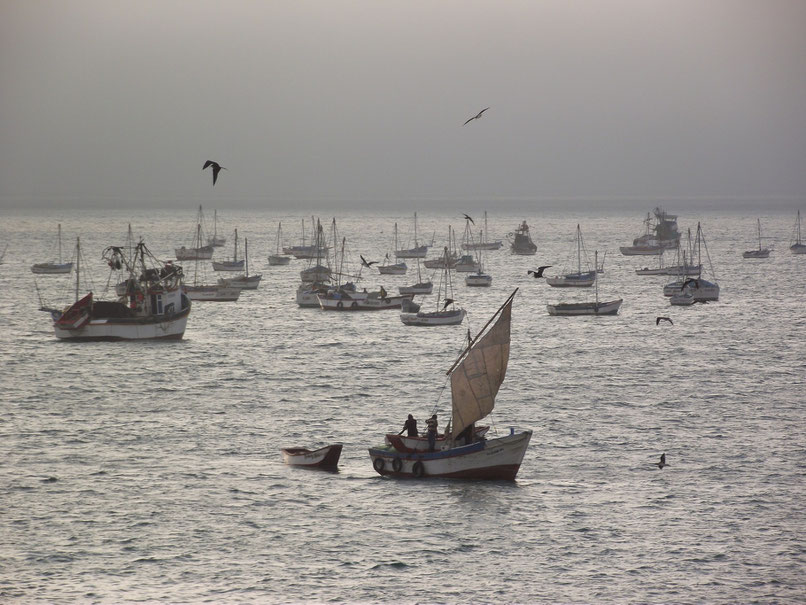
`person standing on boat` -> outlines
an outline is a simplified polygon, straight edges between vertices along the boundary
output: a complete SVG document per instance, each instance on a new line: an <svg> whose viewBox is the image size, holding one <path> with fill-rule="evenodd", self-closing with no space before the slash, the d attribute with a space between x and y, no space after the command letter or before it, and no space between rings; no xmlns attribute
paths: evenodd
<svg viewBox="0 0 806 605"><path fill-rule="evenodd" d="M407 420L405 421L403 429L398 433L399 435L406 431L408 437L418 437L417 420L410 413Z"/></svg>
<svg viewBox="0 0 806 605"><path fill-rule="evenodd" d="M434 451L435 447L435 443L437 435L438 426L437 415L433 414L431 418L426 421L427 427L427 435L429 447L429 451Z"/></svg>

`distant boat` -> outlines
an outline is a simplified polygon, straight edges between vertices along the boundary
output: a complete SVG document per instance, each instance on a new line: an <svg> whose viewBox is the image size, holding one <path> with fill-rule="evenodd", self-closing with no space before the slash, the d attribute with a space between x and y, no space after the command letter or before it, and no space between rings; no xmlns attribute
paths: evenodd
<svg viewBox="0 0 806 605"><path fill-rule="evenodd" d="M585 255L586 265L588 261L584 251L584 246L580 227L578 223L576 231L576 244L577 268L576 272L571 272L551 277L546 277L546 283L552 287L589 287L595 285L597 269L582 271L582 259Z"/></svg>
<svg viewBox="0 0 806 605"><path fill-rule="evenodd" d="M432 293L433 289L433 284L431 280L424 281L422 280L420 266L420 259L416 259L417 265L417 283L410 286L400 286L398 289L400 294L423 295L428 295Z"/></svg>
<svg viewBox="0 0 806 605"><path fill-rule="evenodd" d="M214 271L244 271L244 258L238 259L239 241L237 228L234 231L234 247L232 260L220 261L213 261L212 266Z"/></svg>
<svg viewBox="0 0 806 605"><path fill-rule="evenodd" d="M53 261L35 264L31 267L31 271L36 274L67 274L72 270L73 262L63 262L62 253L61 223L59 224L57 237L58 241L58 262Z"/></svg>
<svg viewBox="0 0 806 605"><path fill-rule="evenodd" d="M184 261L191 260L195 261L202 260L211 260L215 249L212 245L203 245L203 236L202 232L203 216L202 207L200 204L197 216L197 225L193 240L190 247L183 246L180 248L175 249L175 255L177 260Z"/></svg>
<svg viewBox="0 0 806 605"><path fill-rule="evenodd" d="M742 256L746 259L750 258L761 259L768 258L770 253L770 249L762 246L761 228L760 223L760 219L757 219L758 245L758 249L756 250L745 251Z"/></svg>
<svg viewBox="0 0 806 605"><path fill-rule="evenodd" d="M466 241L463 243L462 248L466 250L497 250L504 246L502 240L489 241L489 232L487 224L487 213L485 210L484 215L484 229L478 242Z"/></svg>
<svg viewBox="0 0 806 605"><path fill-rule="evenodd" d="M691 278L680 277L674 282L667 284L663 290L664 295L670 297L677 296L675 305L686 304L685 294L689 293L695 302L717 301L719 298L720 288L716 280L701 225L698 222L695 246L698 257L698 265L702 268L702 250L705 250L709 268L708 275L713 281L703 279L703 271L701 270L697 277Z"/></svg>
<svg viewBox="0 0 806 605"><path fill-rule="evenodd" d="M219 278L218 283L219 286L228 287L251 290L257 289L262 278L262 274L256 274L250 275L249 271L248 238L244 238L244 252L245 272L243 275L226 278Z"/></svg>
<svg viewBox="0 0 806 605"><path fill-rule="evenodd" d="M285 448L281 450L284 463L293 466L331 470L337 469L338 463L342 449L342 444L333 444L314 450L299 447L295 448Z"/></svg>
<svg viewBox="0 0 806 605"><path fill-rule="evenodd" d="M477 269L475 272L468 274L465 278L465 284L469 287L487 287L491 286L493 280L492 276L484 272L483 267L483 248L476 249L477 259Z"/></svg>
<svg viewBox="0 0 806 605"><path fill-rule="evenodd" d="M207 244L214 247L223 247L226 242L226 238L221 238L217 236L217 210L214 210L214 232L212 237L208 237Z"/></svg>
<svg viewBox="0 0 806 605"><path fill-rule="evenodd" d="M660 207L656 207L653 212L654 220L648 212L645 221L645 233L634 239L632 246L620 247L622 255L649 255L662 254L665 249L672 249L676 247L680 238L677 223L677 216L669 214Z"/></svg>
<svg viewBox="0 0 806 605"><path fill-rule="evenodd" d="M80 239L76 240L76 269L75 302L62 311L46 308L41 309L52 313L55 336L60 339L76 341L178 339L182 338L191 308L191 302L183 292L181 267L159 261L152 255L142 241L134 247L134 255L127 255L121 247L109 247L103 257L114 271L119 267L128 273L127 287L123 296L114 301L96 300L91 291L81 298L81 254Z"/></svg>
<svg viewBox="0 0 806 605"><path fill-rule="evenodd" d="M443 440L435 440L434 451L411 450L408 446L402 450L390 445L369 448L368 453L375 471L381 475L421 478L426 477L490 480L515 480L532 435L530 430L516 432L512 427L509 434L502 437L479 438L474 425L493 411L496 396L504 380L509 359L510 345L511 307L517 289L508 298L465 349L447 373L450 377L452 409L451 418Z"/></svg>
<svg viewBox="0 0 806 605"><path fill-rule="evenodd" d="M433 326L456 325L461 324L466 315L466 310L455 306L451 276L451 271L446 265L439 283L437 295L435 299L435 310L430 312L424 311L420 308L402 312L400 316L401 320L405 325L418 326ZM448 251L446 246L443 253L447 256Z"/></svg>
<svg viewBox="0 0 806 605"><path fill-rule="evenodd" d="M389 275L405 275L408 268L405 262L392 263L387 252L384 257L384 263L377 266L380 274ZM394 225L394 245L393 250L397 251L398 247L398 226L396 222Z"/></svg>
<svg viewBox="0 0 806 605"><path fill-rule="evenodd" d="M281 222L278 222L278 227L276 239L276 246L275 253L268 257L269 266L282 266L290 264L291 257L280 253L283 249L282 244L282 231Z"/></svg>
<svg viewBox="0 0 806 605"><path fill-rule="evenodd" d="M603 302L599 300L598 275L594 271L595 293L595 298L594 302L565 303L547 304L548 315L557 316L602 315L617 315L623 300L620 299ZM598 252L595 252L595 262L598 262Z"/></svg>
<svg viewBox="0 0 806 605"><path fill-rule="evenodd" d="M794 254L806 254L806 244L802 243L801 232L801 221L800 212L798 209L797 213L797 217L795 225L795 235L793 244L790 247L791 252Z"/></svg>
<svg viewBox="0 0 806 605"><path fill-rule="evenodd" d="M533 255L536 253L537 247L533 242L529 233L529 228L525 220L514 232L509 234L512 239L510 247L512 253L518 255Z"/></svg>
<svg viewBox="0 0 806 605"><path fill-rule="evenodd" d="M414 216L414 247L409 249L394 250L396 258L425 258L429 245L420 245L418 241L417 224L417 215L415 211Z"/></svg>

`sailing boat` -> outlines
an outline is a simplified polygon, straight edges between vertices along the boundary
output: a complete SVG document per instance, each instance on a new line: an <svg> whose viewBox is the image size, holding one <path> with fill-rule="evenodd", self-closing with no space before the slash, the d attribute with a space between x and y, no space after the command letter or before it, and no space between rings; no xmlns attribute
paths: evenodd
<svg viewBox="0 0 806 605"><path fill-rule="evenodd" d="M238 260L238 232L236 228L234 231L234 249L232 261L212 261L213 271L244 271L244 258Z"/></svg>
<svg viewBox="0 0 806 605"><path fill-rule="evenodd" d="M419 245L417 231L417 215L415 211L414 216L414 247L409 249L395 250L395 254L396 258L425 258L429 245Z"/></svg>
<svg viewBox="0 0 806 605"><path fill-rule="evenodd" d="M668 284L664 287L664 295L671 297L671 304L676 306L683 305L687 306L696 302L718 301L720 288L716 280L701 225L698 223L695 242L698 258L698 265L702 266L701 249L705 248L709 269L709 274L714 281L709 281L703 278L701 269L697 277L687 279L680 283L679 281Z"/></svg>
<svg viewBox="0 0 806 605"><path fill-rule="evenodd" d="M516 229L514 233L510 233L511 241L511 253L518 255L533 255L536 253L537 247L530 238L529 229L525 219L520 226Z"/></svg>
<svg viewBox="0 0 806 605"><path fill-rule="evenodd" d="M600 315L617 315L623 300L621 299L603 302L600 302L599 298L598 279L598 274L594 271L595 298L595 302L567 303L547 304L548 314L554 316ZM595 251L595 262L598 263L598 251Z"/></svg>
<svg viewBox="0 0 806 605"><path fill-rule="evenodd" d="M226 238L219 238L217 235L217 210L214 210L214 232L212 237L208 237L207 242L209 246L216 247L223 247L226 242Z"/></svg>
<svg viewBox="0 0 806 605"><path fill-rule="evenodd" d="M791 252L794 254L806 254L806 244L802 243L801 232L801 221L800 212L798 209L797 213L797 217L795 225L795 234L794 243L790 247Z"/></svg>
<svg viewBox="0 0 806 605"><path fill-rule="evenodd" d="M281 254L282 246L282 231L281 222L278 222L278 228L276 240L276 252L268 257L269 266L277 266L288 265L292 257Z"/></svg>
<svg viewBox="0 0 806 605"><path fill-rule="evenodd" d="M405 275L407 271L407 266L405 262L391 263L388 252L384 258L384 264L378 266L379 274L401 275ZM397 251L398 247L398 226L396 222L394 225L394 250Z"/></svg>
<svg viewBox="0 0 806 605"><path fill-rule="evenodd" d="M56 338L68 340L113 340L182 339L191 307L190 299L183 292L181 267L157 260L146 247L142 241L135 246L133 255L127 255L122 247L108 247L102 255L114 272L119 266L128 272L126 293L115 301L94 300L92 291L81 298L81 254L80 239L76 239L76 269L75 302L62 311L43 307L40 309L51 313Z"/></svg>
<svg viewBox="0 0 806 605"><path fill-rule="evenodd" d="M501 240L489 241L486 239L489 233L487 222L487 213L485 210L484 215L484 230L480 238L479 242L467 241L461 246L466 250L498 250L503 246L503 242Z"/></svg>
<svg viewBox="0 0 806 605"><path fill-rule="evenodd" d="M453 325L461 324L466 314L465 309L455 307L450 270L446 264L440 281L436 300L436 309L432 312L425 312L419 309L401 313L401 321L406 325L422 326ZM444 250L446 258L448 253L447 246Z"/></svg>
<svg viewBox="0 0 806 605"><path fill-rule="evenodd" d="M584 246L580 227L578 223L576 232L577 264L577 271L573 273L567 273L562 275L546 278L546 282L549 286L556 287L589 287L595 284L597 270L593 270L583 271L581 261L584 251Z"/></svg>
<svg viewBox="0 0 806 605"><path fill-rule="evenodd" d="M516 289L465 349L447 373L450 377L452 400L451 420L443 438L435 440L434 452L406 447L404 440L394 440L387 446L368 448L374 469L380 474L396 477L444 477L468 479L515 480L532 435L530 430L517 432L511 427L509 435L488 439L479 436L474 425L493 411L497 394L506 374L510 349L511 306Z"/></svg>
<svg viewBox="0 0 806 605"><path fill-rule="evenodd" d="M193 300L199 301L236 302L240 295L240 288L217 285L207 285L199 284L199 259L195 259L193 286L185 285L185 291L187 296ZM201 225L199 224L197 228L198 231L197 238L201 239ZM200 281L204 281L203 273Z"/></svg>
<svg viewBox="0 0 806 605"><path fill-rule="evenodd" d="M215 249L212 245L202 245L203 240L202 235L202 228L203 218L202 207L200 204L197 216L197 226L193 241L190 248L183 246L180 248L175 249L176 260L211 260Z"/></svg>
<svg viewBox="0 0 806 605"><path fill-rule="evenodd" d="M448 231L448 239L447 243L449 250L447 257L443 254L441 254L436 258L428 259L423 261L425 268L432 269L438 269L445 268L446 264L450 268L455 268L458 261L458 256L454 251L455 247L455 243L453 235L453 229L449 224Z"/></svg>
<svg viewBox="0 0 806 605"><path fill-rule="evenodd" d="M72 262L63 263L62 253L61 223L58 226L58 262L51 261L49 262L35 264L31 267L31 271L36 274L63 274L70 273L73 266Z"/></svg>
<svg viewBox="0 0 806 605"><path fill-rule="evenodd" d="M428 295L432 293L433 289L433 284L431 280L423 281L421 277L420 258L417 259L417 283L411 286L401 286L398 288L400 294L413 294Z"/></svg>
<svg viewBox="0 0 806 605"><path fill-rule="evenodd" d="M483 272L482 252L485 248L476 248L477 258L477 271L465 277L465 285L472 287L486 287L492 285L492 276Z"/></svg>
<svg viewBox="0 0 806 605"><path fill-rule="evenodd" d="M768 258L770 253L770 248L762 248L762 243L760 223L760 219L757 219L758 243L758 249L743 252L743 258Z"/></svg>
<svg viewBox="0 0 806 605"><path fill-rule="evenodd" d="M262 274L249 275L248 246L248 238L244 238L244 250L245 274L231 278L219 278L218 283L219 286L229 287L243 289L253 290L257 289L262 278Z"/></svg>

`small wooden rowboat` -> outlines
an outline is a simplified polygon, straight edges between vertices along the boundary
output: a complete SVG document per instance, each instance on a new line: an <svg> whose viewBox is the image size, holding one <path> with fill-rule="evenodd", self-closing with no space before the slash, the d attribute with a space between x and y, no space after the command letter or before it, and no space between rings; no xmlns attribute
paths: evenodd
<svg viewBox="0 0 806 605"><path fill-rule="evenodd" d="M332 444L316 450L311 450L304 448L286 448L281 450L284 463L289 465L313 468L332 469L336 470L342 449L342 444Z"/></svg>

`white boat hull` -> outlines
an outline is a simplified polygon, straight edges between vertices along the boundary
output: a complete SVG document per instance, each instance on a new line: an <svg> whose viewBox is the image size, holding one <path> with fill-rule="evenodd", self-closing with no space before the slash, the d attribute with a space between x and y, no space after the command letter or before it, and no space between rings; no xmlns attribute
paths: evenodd
<svg viewBox="0 0 806 605"><path fill-rule="evenodd" d="M68 340L138 340L161 339L181 339L186 327L188 315L186 314L181 318L164 321L157 321L149 323L129 321L114 319L93 319L79 329L73 330L66 330L55 326L55 334L57 338Z"/></svg>
<svg viewBox="0 0 806 605"><path fill-rule="evenodd" d="M521 464L532 435L532 431L525 431L487 440L483 439L467 445L433 452L413 453L402 453L390 447L368 449L375 470L380 474L402 477L429 477L486 480L514 480Z"/></svg>
<svg viewBox="0 0 806 605"><path fill-rule="evenodd" d="M429 282L424 283L416 284L412 286L403 286L398 288L401 295L428 295L432 293L433 289L433 283Z"/></svg>
<svg viewBox="0 0 806 605"><path fill-rule="evenodd" d="M745 251L742 256L746 259L765 259L769 257L770 253L770 249L761 249L759 250Z"/></svg>
<svg viewBox="0 0 806 605"><path fill-rule="evenodd" d="M219 279L219 286L224 287L252 290L257 289L262 278L261 273L256 275L244 276L229 278L223 278Z"/></svg>
<svg viewBox="0 0 806 605"><path fill-rule="evenodd" d="M244 260L238 261L222 261L220 262L216 261L212 262L212 266L214 271L244 271Z"/></svg>
<svg viewBox="0 0 806 605"><path fill-rule="evenodd" d="M428 326L457 325L462 323L466 314L465 309L456 309L458 310L426 313L421 312L415 313L401 313L401 320L405 325L420 326Z"/></svg>
<svg viewBox="0 0 806 605"><path fill-rule="evenodd" d="M491 286L493 280L492 276L485 274L473 274L465 277L465 285L472 287L486 287Z"/></svg>
<svg viewBox="0 0 806 605"><path fill-rule="evenodd" d="M188 248L182 247L182 248L175 249L176 260L211 260L215 249L211 245L198 248Z"/></svg>
<svg viewBox="0 0 806 605"><path fill-rule="evenodd" d="M403 250L399 250L395 251L395 258L425 258L426 254L427 254L428 246L424 245L411 249Z"/></svg>
<svg viewBox="0 0 806 605"><path fill-rule="evenodd" d="M570 316L593 315L616 315L623 301L622 298L614 301L601 302L597 303L593 302L587 303L565 303L551 304L547 305L548 314L554 316Z"/></svg>
<svg viewBox="0 0 806 605"><path fill-rule="evenodd" d="M359 299L345 297L339 298L333 298L321 295L317 296L319 304L322 310L329 311L363 311L382 310L400 308L403 301L412 299L411 295L389 296L383 298L375 296L370 296Z"/></svg>
<svg viewBox="0 0 806 605"><path fill-rule="evenodd" d="M546 278L546 283L552 287L590 287L594 285L596 277L595 276L595 272L591 271L591 272L580 274L573 274L551 277Z"/></svg>
<svg viewBox="0 0 806 605"><path fill-rule="evenodd" d="M404 263L398 263L398 264L378 266L379 273L386 275L406 275L408 266Z"/></svg>

